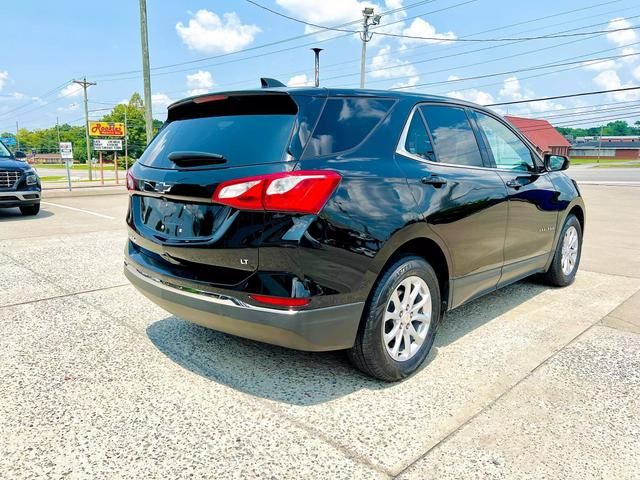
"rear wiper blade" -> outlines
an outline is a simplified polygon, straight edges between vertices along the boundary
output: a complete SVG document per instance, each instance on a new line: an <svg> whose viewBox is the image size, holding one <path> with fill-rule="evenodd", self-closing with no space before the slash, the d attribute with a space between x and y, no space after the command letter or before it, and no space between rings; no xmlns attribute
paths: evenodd
<svg viewBox="0 0 640 480"><path fill-rule="evenodd" d="M224 156L216 153L192 151L175 151L168 154L168 159L177 165L191 165L189 166L200 165L223 164L227 162L227 160Z"/></svg>

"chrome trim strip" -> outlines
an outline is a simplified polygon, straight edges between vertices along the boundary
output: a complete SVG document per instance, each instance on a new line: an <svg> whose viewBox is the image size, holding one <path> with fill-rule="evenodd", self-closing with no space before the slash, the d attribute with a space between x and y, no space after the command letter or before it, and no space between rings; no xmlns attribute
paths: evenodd
<svg viewBox="0 0 640 480"><path fill-rule="evenodd" d="M292 316L311 311L315 312L334 309L343 307L347 305L358 305L364 302L356 302L351 304L347 304L306 310L296 310L274 309L256 306L248 304L236 298L228 296L200 290L190 289L185 289L174 284L170 284L157 278L155 278L140 271L132 265L125 261L125 268L133 275L146 282L152 282L158 287L181 295L206 301L212 303L230 306L247 310ZM188 290L194 290L198 293L194 293Z"/></svg>
<svg viewBox="0 0 640 480"><path fill-rule="evenodd" d="M32 201L41 199L41 193L37 191L6 191L4 192L0 192L0 201L4 201L2 197L17 197L19 201ZM36 198L25 198L25 195L36 195Z"/></svg>
<svg viewBox="0 0 640 480"><path fill-rule="evenodd" d="M213 204L212 200L208 198L183 196L166 194L155 192L143 191L137 190L132 191L128 191L130 195L134 195L147 196L157 198L163 198L171 200L175 200L179 201L196 203L209 204Z"/></svg>

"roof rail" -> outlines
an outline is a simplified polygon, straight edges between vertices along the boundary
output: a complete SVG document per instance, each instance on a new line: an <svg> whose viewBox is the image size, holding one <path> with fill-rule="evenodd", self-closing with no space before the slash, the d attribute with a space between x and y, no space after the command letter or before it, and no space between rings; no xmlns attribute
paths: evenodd
<svg viewBox="0 0 640 480"><path fill-rule="evenodd" d="M279 81L275 79L263 77L261 79L260 77L261 87L263 88L282 87L286 87L286 85Z"/></svg>

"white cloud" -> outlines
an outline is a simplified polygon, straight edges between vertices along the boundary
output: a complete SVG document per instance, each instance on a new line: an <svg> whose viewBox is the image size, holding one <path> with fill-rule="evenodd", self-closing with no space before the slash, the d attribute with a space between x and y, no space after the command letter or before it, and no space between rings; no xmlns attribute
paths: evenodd
<svg viewBox="0 0 640 480"><path fill-rule="evenodd" d="M640 65L633 70L633 75L636 80L640 81Z"/></svg>
<svg viewBox="0 0 640 480"><path fill-rule="evenodd" d="M61 90L61 91L58 96L61 97L74 97L79 96L83 94L83 87L80 85L75 83L71 83Z"/></svg>
<svg viewBox="0 0 640 480"><path fill-rule="evenodd" d="M152 110L164 110L174 101L166 94L162 93L152 94Z"/></svg>
<svg viewBox="0 0 640 480"><path fill-rule="evenodd" d="M591 61L587 61L582 63L583 67L588 70L599 71L610 70L617 69L619 66L615 61L611 60L593 60Z"/></svg>
<svg viewBox="0 0 640 480"><path fill-rule="evenodd" d="M620 31L615 31L607 34L607 38L614 43L620 46L623 46L627 44L632 43L637 40L637 34L635 30L624 30ZM613 30L633 27L633 24L623 17L619 17L611 20L608 25L608 30Z"/></svg>
<svg viewBox="0 0 640 480"><path fill-rule="evenodd" d="M306 74L299 74L301 75L296 75L292 77L288 80L286 84L290 87L294 87L313 86L315 81L309 78L308 78Z"/></svg>
<svg viewBox="0 0 640 480"><path fill-rule="evenodd" d="M418 37L424 37L435 38L430 40L414 39L406 38L402 40L403 45L410 44L429 43L433 44L446 43L446 40L456 39L458 37L451 31L444 33L438 33L435 27L421 18L415 18L408 28L406 28L402 31L403 35Z"/></svg>
<svg viewBox="0 0 640 480"><path fill-rule="evenodd" d="M510 101L518 101L524 98L522 89L519 80L515 75L504 80L503 85L499 93L500 97L505 100Z"/></svg>
<svg viewBox="0 0 640 480"><path fill-rule="evenodd" d="M598 74L592 81L599 87L605 90L611 90L635 86L631 83L623 83L618 74L612 70L607 70ZM640 93L636 90L630 90L632 91L614 92L608 94L616 101L626 101L635 100L640 98Z"/></svg>
<svg viewBox="0 0 640 480"><path fill-rule="evenodd" d="M237 14L233 12L223 14L222 18L213 12L202 8L195 13L186 26L181 22L176 23L176 31L186 45L192 50L205 53L230 53L241 49L252 43L256 34L262 30L256 25L243 24Z"/></svg>
<svg viewBox="0 0 640 480"><path fill-rule="evenodd" d="M621 50L621 54L624 55L629 55L623 58L622 57L622 61L629 64L631 63L635 63L638 59L638 51L636 48L632 47L626 47Z"/></svg>
<svg viewBox="0 0 640 480"><path fill-rule="evenodd" d="M377 14L382 11L377 5L371 2L362 2L355 0L276 0L277 4L295 16L309 22L324 26L331 26L356 20L361 19L361 12L364 7L374 7Z"/></svg>
<svg viewBox="0 0 640 480"><path fill-rule="evenodd" d="M56 110L60 112L68 112L77 111L79 108L79 103L72 103L65 107L58 107Z"/></svg>
<svg viewBox="0 0 640 480"><path fill-rule="evenodd" d="M415 76L417 72L414 66L405 61L401 60L391 53L391 46L385 46L380 49L372 59L370 65L370 71L369 75L374 78L391 78Z"/></svg>
<svg viewBox="0 0 640 480"><path fill-rule="evenodd" d="M186 83L189 90L189 95L197 95L206 93L210 92L214 84L212 74L208 71L199 70L198 72L191 74L186 75Z"/></svg>
<svg viewBox="0 0 640 480"><path fill-rule="evenodd" d="M1 92L4 88L7 82L9 77L9 73L6 71L0 71L0 90Z"/></svg>
<svg viewBox="0 0 640 480"><path fill-rule="evenodd" d="M486 105L494 103L494 97L488 92L483 91L475 89L469 89L461 91L452 91L447 93L448 97L469 101L481 105Z"/></svg>

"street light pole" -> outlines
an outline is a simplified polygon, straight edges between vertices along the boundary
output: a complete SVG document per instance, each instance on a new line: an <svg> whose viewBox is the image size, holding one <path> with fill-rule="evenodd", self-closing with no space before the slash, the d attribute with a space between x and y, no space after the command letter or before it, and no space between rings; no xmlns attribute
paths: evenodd
<svg viewBox="0 0 640 480"><path fill-rule="evenodd" d="M140 26L141 40L142 58L143 70L144 92L145 122L147 144L150 143L153 135L152 114L152 105L151 90L149 57L148 38L146 0L139 0L140 12Z"/></svg>
<svg viewBox="0 0 640 480"><path fill-rule="evenodd" d="M88 104L87 87L96 85L96 82L87 82L86 77L82 81L78 80L73 80L73 82L83 87L84 95L85 126L86 132L85 132L87 160L89 181L93 180L92 179L91 147L90 146L89 123Z"/></svg>
<svg viewBox="0 0 640 480"><path fill-rule="evenodd" d="M363 31L359 33L362 41L361 59L360 88L364 88L365 84L366 53L366 45L371 40L373 33L369 32L369 26L380 25L381 15L374 14L374 9L370 7L365 7L362 12L363 18Z"/></svg>

